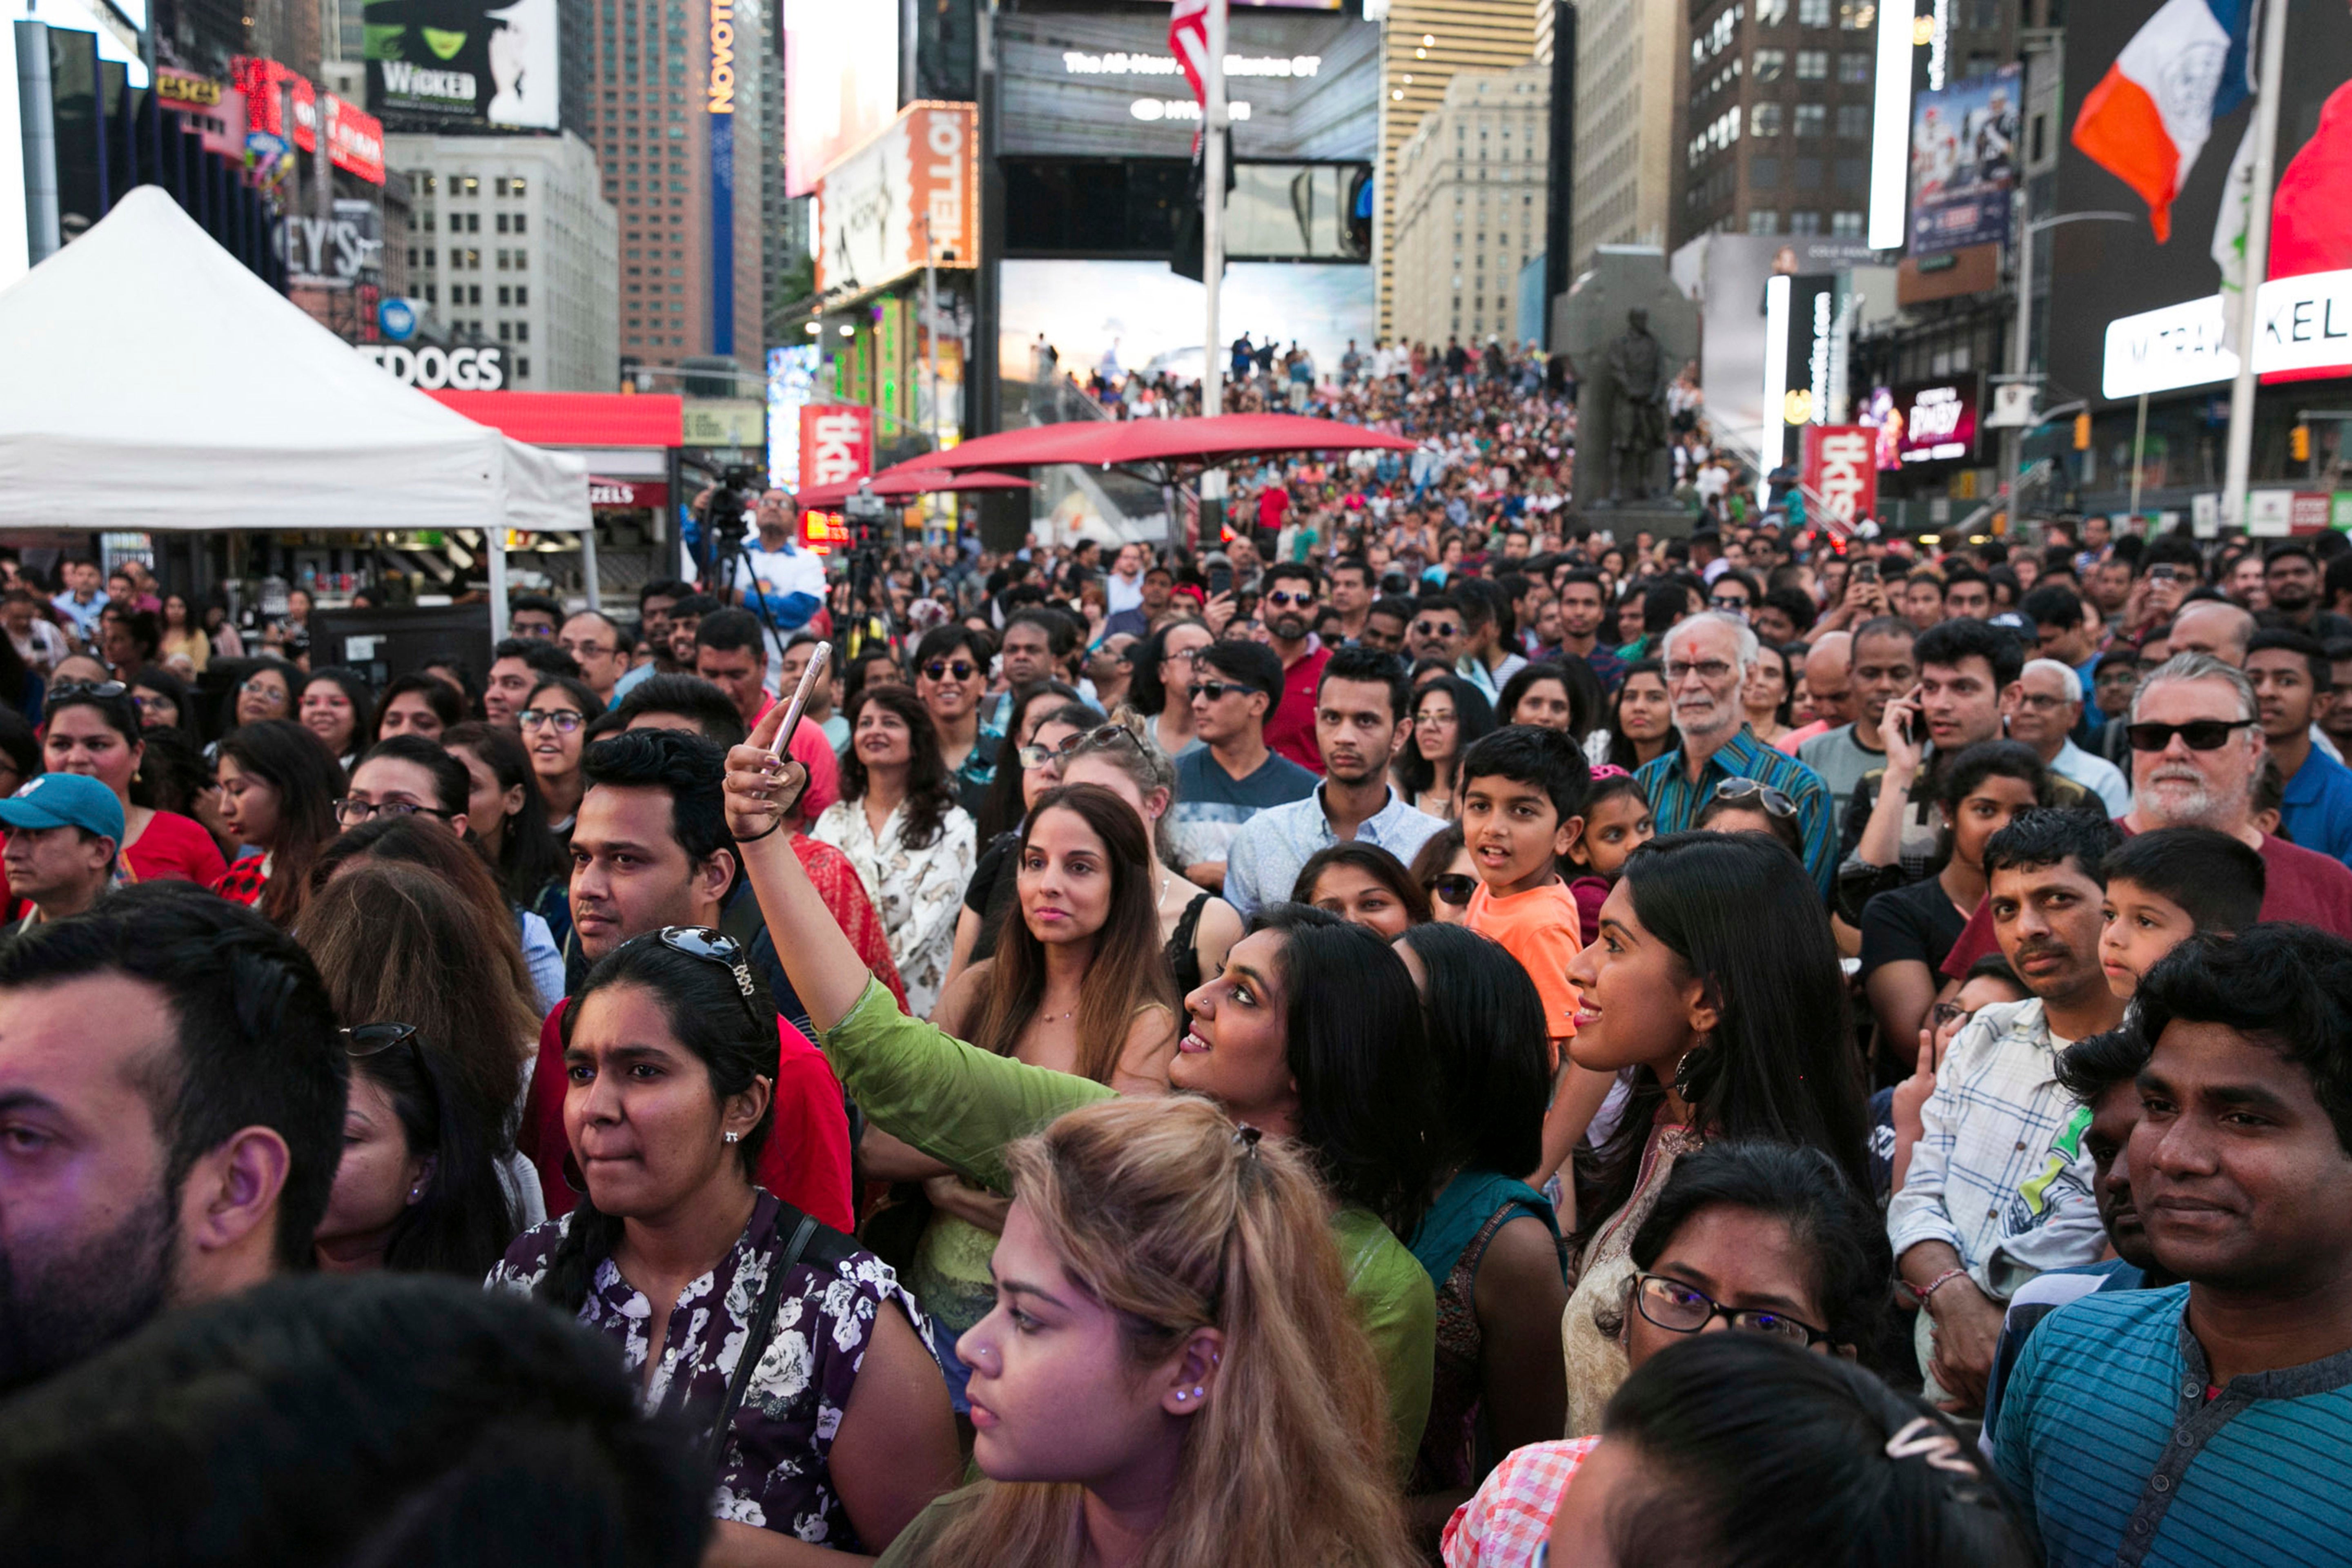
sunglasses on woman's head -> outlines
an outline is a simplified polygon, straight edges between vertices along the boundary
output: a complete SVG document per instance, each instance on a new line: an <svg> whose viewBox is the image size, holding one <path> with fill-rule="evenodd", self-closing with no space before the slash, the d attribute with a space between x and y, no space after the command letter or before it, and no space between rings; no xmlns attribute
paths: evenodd
<svg viewBox="0 0 2352 1568"><path fill-rule="evenodd" d="M1714 792L1712 799L1727 803L1756 804L1769 816L1778 818L1793 818L1798 811L1790 798L1781 791L1752 778L1736 777L1720 781Z"/></svg>
<svg viewBox="0 0 2352 1568"><path fill-rule="evenodd" d="M123 696L130 689L121 680L109 679L101 681L68 681L58 683L52 690L52 700L73 696L87 696L103 700L109 700Z"/></svg>
<svg viewBox="0 0 2352 1568"><path fill-rule="evenodd" d="M752 1005L754 989L742 946L730 936L712 928L695 926L667 926L658 931L657 939L665 947L695 958L719 964L730 972L747 1016L757 1034L761 1022Z"/></svg>

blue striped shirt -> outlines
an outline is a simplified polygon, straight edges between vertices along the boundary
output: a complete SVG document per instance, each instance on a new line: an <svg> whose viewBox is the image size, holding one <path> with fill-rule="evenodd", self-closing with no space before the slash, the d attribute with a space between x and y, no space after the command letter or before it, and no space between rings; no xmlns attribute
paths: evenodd
<svg viewBox="0 0 2352 1568"><path fill-rule="evenodd" d="M2306 1365L2235 1377L2209 1401L2210 1364L2184 1319L2190 1286L2090 1295L2043 1318L2029 1341L2002 1397L1995 1454L1998 1467L2037 1523L2050 1568L2221 1568L2258 1561L2269 1568L2345 1563L2352 1554L2352 1495L2343 1479L2352 1450L2352 1349Z"/></svg>
<svg viewBox="0 0 2352 1568"><path fill-rule="evenodd" d="M1801 762L1758 741L1746 725L1706 761L1696 783L1688 777L1680 747L1668 752L1640 769L1635 777L1652 804L1655 830L1660 836L1690 829L1721 782L1731 777L1753 778L1785 794L1796 806L1805 848L1804 863L1825 900L1830 892L1835 869L1832 802L1820 776Z"/></svg>

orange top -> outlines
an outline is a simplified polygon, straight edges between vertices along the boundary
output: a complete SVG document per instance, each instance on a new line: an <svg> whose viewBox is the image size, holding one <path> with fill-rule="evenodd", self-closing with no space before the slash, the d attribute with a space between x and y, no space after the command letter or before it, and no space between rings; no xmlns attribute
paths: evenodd
<svg viewBox="0 0 2352 1568"><path fill-rule="evenodd" d="M1473 894L1465 921L1469 928L1499 942L1527 970L1542 999L1549 1037L1562 1040L1576 1034L1573 1020L1579 1005L1579 992L1568 978L1568 967L1580 951L1581 915L1574 898L1565 883L1555 881L1519 894L1496 898L1483 882Z"/></svg>

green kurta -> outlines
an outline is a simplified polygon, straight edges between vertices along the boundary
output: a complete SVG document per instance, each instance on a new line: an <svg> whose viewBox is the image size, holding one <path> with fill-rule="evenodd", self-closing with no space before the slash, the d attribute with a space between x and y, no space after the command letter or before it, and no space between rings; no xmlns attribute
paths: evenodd
<svg viewBox="0 0 2352 1568"><path fill-rule="evenodd" d="M901 1013L887 987L870 982L855 1007L822 1038L824 1051L852 1098L874 1124L982 1186L1010 1195L1002 1154L1011 1142L1043 1129L1064 1112L1114 1097L1113 1089L1087 1079L1033 1066L981 1050ZM1330 1221L1349 1287L1384 1378L1391 1427L1391 1449L1400 1477L1409 1468L1426 1424L1433 1372L1435 1309L1432 1280L1411 1252L1368 1210L1342 1206Z"/></svg>

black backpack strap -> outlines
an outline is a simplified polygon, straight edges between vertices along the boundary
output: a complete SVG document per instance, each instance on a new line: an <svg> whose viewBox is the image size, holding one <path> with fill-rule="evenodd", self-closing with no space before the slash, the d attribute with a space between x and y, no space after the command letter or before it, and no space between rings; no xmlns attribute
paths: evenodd
<svg viewBox="0 0 2352 1568"><path fill-rule="evenodd" d="M715 1471L722 1458L726 1436L747 1392L749 1382L768 1344L787 1275L797 1266L810 1244L824 1227L817 1219L780 1200L775 1232L780 1249L773 1259L735 1370L709 1436L705 1459Z"/></svg>

